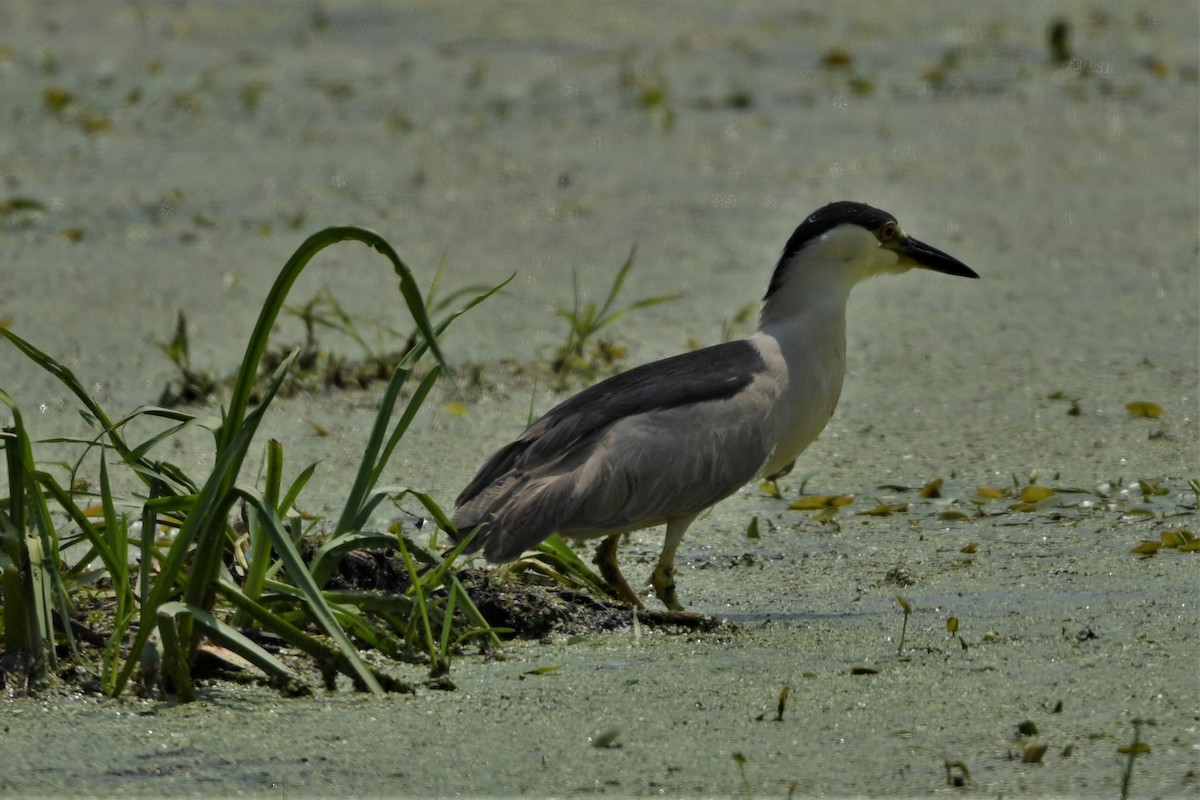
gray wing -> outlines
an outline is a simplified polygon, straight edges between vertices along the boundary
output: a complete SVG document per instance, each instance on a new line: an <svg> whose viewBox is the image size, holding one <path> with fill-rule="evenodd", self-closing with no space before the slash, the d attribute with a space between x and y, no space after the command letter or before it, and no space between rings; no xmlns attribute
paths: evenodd
<svg viewBox="0 0 1200 800"><path fill-rule="evenodd" d="M496 561L510 560L552 533L579 534L632 529L701 510L728 495L754 476L772 446L765 422L772 398L764 361L750 342L740 341L694 351L630 370L581 392L548 412L512 443L494 453L459 496L454 521L461 534L483 525L471 546Z"/></svg>

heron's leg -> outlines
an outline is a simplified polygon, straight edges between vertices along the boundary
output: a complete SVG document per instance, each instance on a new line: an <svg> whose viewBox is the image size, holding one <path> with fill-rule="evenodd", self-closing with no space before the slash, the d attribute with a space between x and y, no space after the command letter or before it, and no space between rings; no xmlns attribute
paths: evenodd
<svg viewBox="0 0 1200 800"><path fill-rule="evenodd" d="M774 481L785 477L793 471L796 462L795 460L783 466L782 468L770 475L765 476L766 480Z"/></svg>
<svg viewBox="0 0 1200 800"><path fill-rule="evenodd" d="M767 475L764 479L771 484L775 492L774 496L778 498L781 497L778 485L778 481L792 472L796 462L794 460L771 475Z"/></svg>
<svg viewBox="0 0 1200 800"><path fill-rule="evenodd" d="M617 547L621 534L615 534L604 539L597 547L593 562L600 570L602 576L608 585L610 593L617 599L625 602L638 609L645 610L643 603L637 594L630 586L620 571L616 557Z"/></svg>
<svg viewBox="0 0 1200 800"><path fill-rule="evenodd" d="M675 572L674 561L676 551L686 531L697 515L694 514L686 517L679 517L668 520L664 544L657 563L651 577L651 582L657 596L670 611L682 611L682 606L676 597L674 576Z"/></svg>

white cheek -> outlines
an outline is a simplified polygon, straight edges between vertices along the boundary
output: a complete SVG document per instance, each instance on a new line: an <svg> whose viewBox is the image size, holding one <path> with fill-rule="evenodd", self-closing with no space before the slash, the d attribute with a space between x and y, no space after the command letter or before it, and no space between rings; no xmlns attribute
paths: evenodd
<svg viewBox="0 0 1200 800"><path fill-rule="evenodd" d="M902 263L899 254L894 251L880 247L874 253L874 270L881 272L896 273L901 273L909 270L911 266Z"/></svg>

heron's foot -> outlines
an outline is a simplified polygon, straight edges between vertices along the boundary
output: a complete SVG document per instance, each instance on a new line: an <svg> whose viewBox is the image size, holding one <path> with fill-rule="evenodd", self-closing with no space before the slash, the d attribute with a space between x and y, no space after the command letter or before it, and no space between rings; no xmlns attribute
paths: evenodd
<svg viewBox="0 0 1200 800"><path fill-rule="evenodd" d="M620 535L615 535L606 538L598 545L592 562L599 568L601 575L605 581L610 595L615 599L628 604L636 609L645 610L645 607L637 593L630 586L620 571L616 558L616 551Z"/></svg>
<svg viewBox="0 0 1200 800"><path fill-rule="evenodd" d="M682 606L676 597L674 576L675 572L674 566L666 566L660 563L656 567L651 577L651 582L657 597L669 610L677 612L683 610Z"/></svg>

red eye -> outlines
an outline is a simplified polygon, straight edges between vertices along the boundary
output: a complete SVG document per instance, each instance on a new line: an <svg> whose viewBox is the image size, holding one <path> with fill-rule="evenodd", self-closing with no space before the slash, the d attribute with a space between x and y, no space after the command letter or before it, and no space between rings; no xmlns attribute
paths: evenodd
<svg viewBox="0 0 1200 800"><path fill-rule="evenodd" d="M877 236L881 242L888 242L895 238L897 234L897 226L895 222L888 222L881 227L878 231Z"/></svg>

